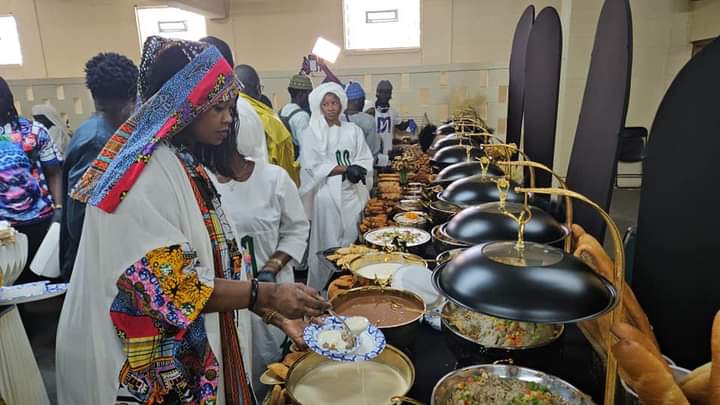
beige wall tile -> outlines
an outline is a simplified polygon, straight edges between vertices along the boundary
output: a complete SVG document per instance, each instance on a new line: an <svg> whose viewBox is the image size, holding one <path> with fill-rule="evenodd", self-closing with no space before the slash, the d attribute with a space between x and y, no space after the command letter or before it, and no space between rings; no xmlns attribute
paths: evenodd
<svg viewBox="0 0 720 405"><path fill-rule="evenodd" d="M496 121L496 126L495 133L498 134L502 134L502 135L506 134L507 120L506 118L498 118Z"/></svg>
<svg viewBox="0 0 720 405"><path fill-rule="evenodd" d="M508 86L504 85L503 85L498 88L498 102L503 103L507 103L508 97Z"/></svg>

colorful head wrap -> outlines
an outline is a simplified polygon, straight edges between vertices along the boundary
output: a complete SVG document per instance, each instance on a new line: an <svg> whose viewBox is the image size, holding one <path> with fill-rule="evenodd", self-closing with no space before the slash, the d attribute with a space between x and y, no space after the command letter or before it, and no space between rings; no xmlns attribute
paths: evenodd
<svg viewBox="0 0 720 405"><path fill-rule="evenodd" d="M71 197L80 201L87 202L109 213L114 211L139 177L160 142L169 140L181 131L200 114L219 102L227 100L238 93L238 86L231 67L216 48L201 43L168 39L152 36L145 42L140 69L138 85L140 97L144 97L149 85L148 78L150 70L162 52L172 47L179 47L190 62L163 85L157 93L146 99L132 117L122 124L109 140L99 155L72 191Z"/></svg>
<svg viewBox="0 0 720 405"><path fill-rule="evenodd" d="M292 77L288 86L288 88L292 89L312 91L313 87L312 82L308 76L301 74L297 74Z"/></svg>
<svg viewBox="0 0 720 405"><path fill-rule="evenodd" d="M347 85L345 90L349 101L361 99L365 97L365 93L361 85L357 82L351 81Z"/></svg>

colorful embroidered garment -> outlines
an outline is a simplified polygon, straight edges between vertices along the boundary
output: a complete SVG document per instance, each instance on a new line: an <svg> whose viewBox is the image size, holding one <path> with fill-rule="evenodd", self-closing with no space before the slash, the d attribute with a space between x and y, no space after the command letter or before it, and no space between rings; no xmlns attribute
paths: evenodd
<svg viewBox="0 0 720 405"><path fill-rule="evenodd" d="M120 383L138 399L149 404L162 402L169 394L175 395L184 403L213 404L216 399L219 367L217 359L209 346L201 312L212 292L212 287L201 282L195 269L198 264L195 252L186 244L155 249L140 260L126 269L117 282L119 292L111 307L110 315L119 336L123 341L127 360L120 373Z"/></svg>
<svg viewBox="0 0 720 405"><path fill-rule="evenodd" d="M145 43L141 68L151 66L156 57L169 47L180 46L191 61L163 85L155 95L149 98L129 120L122 125L110 139L97 158L73 190L71 197L98 207L107 212L113 212L141 174L160 141L171 138L187 126L193 119L216 103L227 100L238 93L238 86L231 68L215 47L204 48L203 44L184 41L169 40L159 37L150 37ZM142 70L138 88L143 95L147 82L147 75Z"/></svg>
<svg viewBox="0 0 720 405"><path fill-rule="evenodd" d="M10 123L0 127L0 220L6 220L15 225L27 225L48 219L53 213L53 203L43 171L43 166L62 166L62 155L55 146L45 128L37 122L31 122L24 118L20 117L17 124Z"/></svg>

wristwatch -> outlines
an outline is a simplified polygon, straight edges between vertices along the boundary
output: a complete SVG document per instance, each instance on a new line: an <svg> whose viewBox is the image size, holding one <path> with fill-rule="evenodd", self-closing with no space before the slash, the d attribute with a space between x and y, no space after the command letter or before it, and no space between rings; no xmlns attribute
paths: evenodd
<svg viewBox="0 0 720 405"><path fill-rule="evenodd" d="M270 258L266 263L266 265L270 263L277 265L278 269L282 269L284 266L284 265L280 259L274 258Z"/></svg>

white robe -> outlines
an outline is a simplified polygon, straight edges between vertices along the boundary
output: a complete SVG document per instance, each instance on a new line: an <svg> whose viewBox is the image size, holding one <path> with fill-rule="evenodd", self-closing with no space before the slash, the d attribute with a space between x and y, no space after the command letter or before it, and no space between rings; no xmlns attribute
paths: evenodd
<svg viewBox="0 0 720 405"><path fill-rule="evenodd" d="M246 181L240 182L232 180L226 183L215 182L225 212L233 226L234 234L241 249L245 251L244 243L251 239L254 253L255 271L259 271L275 251L281 251L289 255L293 260L284 267L277 276L277 283L294 283L293 263L301 261L307 245L307 239L310 228L295 184L283 168L268 163L256 162L253 172ZM252 327L253 361L252 369L253 385L256 395L259 399L263 398L268 389L266 385L260 384L259 377L265 370L267 364L280 361L282 354L281 347L285 339L285 334L277 327L265 324L259 316L251 313Z"/></svg>
<svg viewBox="0 0 720 405"><path fill-rule="evenodd" d="M153 249L188 242L197 253L200 264L208 267L197 267L199 279L212 286L214 278L212 248L210 239L190 183L181 163L168 146L160 145L140 177L114 213L109 214L92 206L87 207L82 235L76 262L59 321L56 346L56 378L59 405L81 405L114 404L118 390L120 370L126 359L121 343L110 318L110 306L118 291L116 283L122 272ZM218 313L208 313L203 316L210 345L220 365L217 399L219 404L224 403L221 341ZM242 325L239 337L247 370L252 356L250 342L250 319L248 311L242 311L238 323Z"/></svg>
<svg viewBox="0 0 720 405"><path fill-rule="evenodd" d="M335 166L339 164L336 158L336 152L349 152L350 163L364 167L368 171L367 178L372 179L373 157L365 140L361 129L353 123L341 122L342 127L334 126L326 129L327 137L324 147L315 134L311 125L303 136L304 144L301 150L301 186L300 191L306 211L311 221L311 229L308 259L308 285L319 290L325 287L331 275L331 270L320 264L317 253L332 247L344 246L354 242L358 236L358 224L363 209L369 198L369 191L367 185L361 183L353 184L347 180L343 181L342 176L328 176Z"/></svg>

